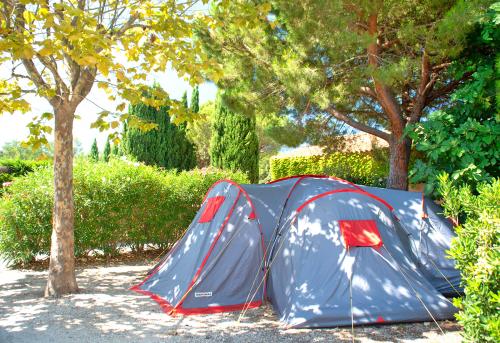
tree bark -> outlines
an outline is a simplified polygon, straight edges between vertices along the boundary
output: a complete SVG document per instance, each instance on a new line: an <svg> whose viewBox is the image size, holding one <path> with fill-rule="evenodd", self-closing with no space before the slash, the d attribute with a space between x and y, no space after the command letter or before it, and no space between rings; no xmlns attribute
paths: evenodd
<svg viewBox="0 0 500 343"><path fill-rule="evenodd" d="M398 136L392 133L389 145L389 157L390 163L389 176L387 182L387 188L390 188L404 190L408 190L408 172L411 147L411 143L409 139L402 136L403 135Z"/></svg>
<svg viewBox="0 0 500 343"><path fill-rule="evenodd" d="M51 246L49 268L48 281L45 291L45 296L60 296L64 294L77 292L78 290L75 273L74 248L74 214L73 191L73 121L75 109L63 103L55 109L55 118L54 171L54 197L53 220L53 227L51 239Z"/></svg>

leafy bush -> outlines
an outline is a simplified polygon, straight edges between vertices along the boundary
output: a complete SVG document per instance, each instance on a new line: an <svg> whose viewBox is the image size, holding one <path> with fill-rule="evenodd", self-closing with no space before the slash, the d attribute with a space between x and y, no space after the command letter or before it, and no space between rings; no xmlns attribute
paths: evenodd
<svg viewBox="0 0 500 343"><path fill-rule="evenodd" d="M386 179L388 174L388 165L383 158L379 158L373 153L364 153L360 152L352 153L335 152L327 155L321 155L302 157L279 158L275 157L271 158L270 165L271 175L273 179L277 179L288 176L303 174L325 174L345 179L355 183L376 186L385 186ZM387 151L379 151L377 154L385 155Z"/></svg>
<svg viewBox="0 0 500 343"><path fill-rule="evenodd" d="M455 219L462 217L466 223L456 228L457 237L453 240L450 254L456 261L456 266L461 271L465 297L455 299L454 303L460 310L456 317L464 328L463 335L466 341L475 342L500 342L500 196L500 180L496 179L491 183L482 184L477 187L478 195L474 195L469 186L456 187L451 182L447 174L440 174L439 179L439 191L444 199L445 214Z"/></svg>
<svg viewBox="0 0 500 343"><path fill-rule="evenodd" d="M94 163L84 160L77 160L74 171L75 219L75 255L81 256L95 250L100 250L106 255L116 254L120 247L129 247L140 250L147 244L154 244L164 248L177 240L191 221L199 207L205 193L214 182L222 178L230 178L237 182L248 182L243 173L231 173L213 169L182 172L167 172L140 164L133 164L113 159L108 163ZM37 254L49 254L50 244L53 197L53 173L51 168L46 167L20 178L6 190L4 197L0 201L0 253L7 259L15 263L29 262L35 258Z"/></svg>
<svg viewBox="0 0 500 343"><path fill-rule="evenodd" d="M499 78L497 57L500 45L500 33L497 16L500 10L500 6L496 6L496 14L493 8L485 14L469 37L461 59L455 62L449 70L459 79L466 73L472 74L451 96L446 106L430 114L426 120L414 125L407 133L414 140L416 149L424 154L425 158L416 162L414 167L410 172L412 182L426 182L426 193L435 193L438 175L442 172L449 173L457 185L469 184L474 190L475 185L500 176L498 165L500 158L500 125L498 93L496 83Z"/></svg>
<svg viewBox="0 0 500 343"><path fill-rule="evenodd" d="M4 167L0 171L0 195L2 191L2 183L12 181L16 177L21 176L33 171L37 168L41 166L45 166L51 164L51 160L38 160L40 161L30 160L0 159L0 167Z"/></svg>

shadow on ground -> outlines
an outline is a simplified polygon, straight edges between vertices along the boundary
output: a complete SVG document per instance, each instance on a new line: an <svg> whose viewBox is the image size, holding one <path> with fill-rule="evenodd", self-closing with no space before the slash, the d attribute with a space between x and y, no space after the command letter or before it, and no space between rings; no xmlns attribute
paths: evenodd
<svg viewBox="0 0 500 343"><path fill-rule="evenodd" d="M139 282L144 276L149 267L141 265L123 265L110 267L89 267L78 270L78 282L81 288L81 293L56 299L43 299L42 294L46 276L45 272L9 270L0 270L0 342L115 342L176 342L180 341L199 342L215 341L220 342L337 342L352 341L350 328L286 330L280 325L269 306L249 311L240 323L238 323L239 312L231 313L173 318L163 313L154 301L145 296L129 291L129 287ZM440 322L446 336L441 335L434 323L424 323L359 327L355 328L356 342L460 342L460 327L454 322Z"/></svg>

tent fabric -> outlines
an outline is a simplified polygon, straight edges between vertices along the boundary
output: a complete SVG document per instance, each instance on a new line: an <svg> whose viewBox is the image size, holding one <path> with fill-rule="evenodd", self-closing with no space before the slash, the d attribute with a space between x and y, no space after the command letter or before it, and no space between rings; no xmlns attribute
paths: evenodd
<svg viewBox="0 0 500 343"><path fill-rule="evenodd" d="M200 209L185 234L140 284L132 288L158 302L164 311L170 314L198 314L240 310L259 306L268 298L280 318L288 326L305 327L321 327L388 322L423 321L451 318L456 309L442 294L458 288L460 279L452 261L445 258L445 252L454 234L445 219L439 215L439 207L423 198L422 194L361 186L337 178L318 175L291 176L268 184L239 185L229 180L220 180L207 192Z"/></svg>
<svg viewBox="0 0 500 343"><path fill-rule="evenodd" d="M421 192L410 192L364 186L360 186L365 190L384 199L395 207L395 212L408 236L410 241L410 246L420 268L426 277L437 290L444 294L455 296L463 290L460 285L460 273L455 267L455 260L447 258L447 252L451 247L451 240L455 236L451 222L439 215L443 210L431 200L424 197Z"/></svg>
<svg viewBox="0 0 500 343"><path fill-rule="evenodd" d="M272 286L271 301L281 321L292 327L326 327L351 324L351 312L354 324L376 323L380 316L387 322L421 321L431 320L430 313L437 319L451 318L455 310L454 306L429 284L410 257L401 240L402 233L397 221L392 218L392 213L385 205L374 198L362 193L353 191L334 191L313 199L296 214L292 222L284 231L270 270L269 282ZM384 243L380 250L369 247L353 247L347 250L343 242L339 222L342 220L371 220L375 222Z"/></svg>
<svg viewBox="0 0 500 343"><path fill-rule="evenodd" d="M261 305L264 295L264 289L258 290L251 304L246 301L247 295L256 290L252 286L252 279L265 277L260 265L264 257L262 234L257 220L248 219L253 211L253 205L243 189L233 182L223 181L213 186L187 232L164 261L142 282L133 289L152 298L159 303L166 312L172 314L178 313L183 314L211 313L241 309L245 306L253 307ZM199 223L199 219L209 205L209 199L222 195L225 199L211 221Z"/></svg>

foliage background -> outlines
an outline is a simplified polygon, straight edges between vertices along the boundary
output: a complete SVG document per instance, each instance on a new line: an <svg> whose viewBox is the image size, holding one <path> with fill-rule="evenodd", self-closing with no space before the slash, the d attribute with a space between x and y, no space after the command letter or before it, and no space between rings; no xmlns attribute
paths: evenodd
<svg viewBox="0 0 500 343"><path fill-rule="evenodd" d="M212 135L210 145L210 155L211 165L218 168L233 170L241 170L247 174L250 182L257 183L259 179L259 144L256 129L256 121L255 117L232 112L228 109L223 101L221 92L217 94L215 114L212 125Z"/></svg>
<svg viewBox="0 0 500 343"><path fill-rule="evenodd" d="M387 150L380 149L380 151L374 152L353 152L349 153L337 152L326 155L322 155L302 157L291 157L283 158L275 157L270 159L270 173L272 179L277 179L288 176L304 174L324 174L338 177L359 184L384 187L388 173Z"/></svg>
<svg viewBox="0 0 500 343"><path fill-rule="evenodd" d="M410 173L412 182L425 182L427 193L435 193L439 174L446 171L458 185L470 184L473 188L478 184L500 176L498 165L500 158L500 106L498 99L499 89L496 84L500 78L500 4L496 4L477 23L475 29L468 35L466 47L450 69L456 78L468 73L472 73L470 79L454 92L445 106L429 115L427 120L415 125L407 132L414 141L416 150L422 152L425 158L417 160Z"/></svg>
<svg viewBox="0 0 500 343"><path fill-rule="evenodd" d="M212 169L203 171L195 170L187 172L163 171L156 168L137 163L126 162L112 158L109 163L100 162L96 163L81 159L76 162L74 175L75 193L75 254L80 257L96 249L106 255L117 254L119 248L126 247L139 250L149 243L161 247L167 247L177 240L188 226L197 211L206 192L215 181L224 178L229 178L237 182L245 183L249 181L243 173L223 171ZM0 254L12 263L23 263L31 261L39 254L49 254L52 225L53 191L53 171L49 166L37 169L32 173L16 179L0 200Z"/></svg>
<svg viewBox="0 0 500 343"><path fill-rule="evenodd" d="M126 153L131 155L136 159L149 165L153 165L169 169L188 170L196 166L196 157L194 144L186 137L186 123L176 125L172 122L168 113L169 109L166 105L157 109L145 103L135 104L130 106L129 111L133 117L126 123L123 144ZM134 117L154 125L151 130L146 131L133 127ZM187 109L187 97L184 105ZM159 88L155 84L154 89Z"/></svg>

